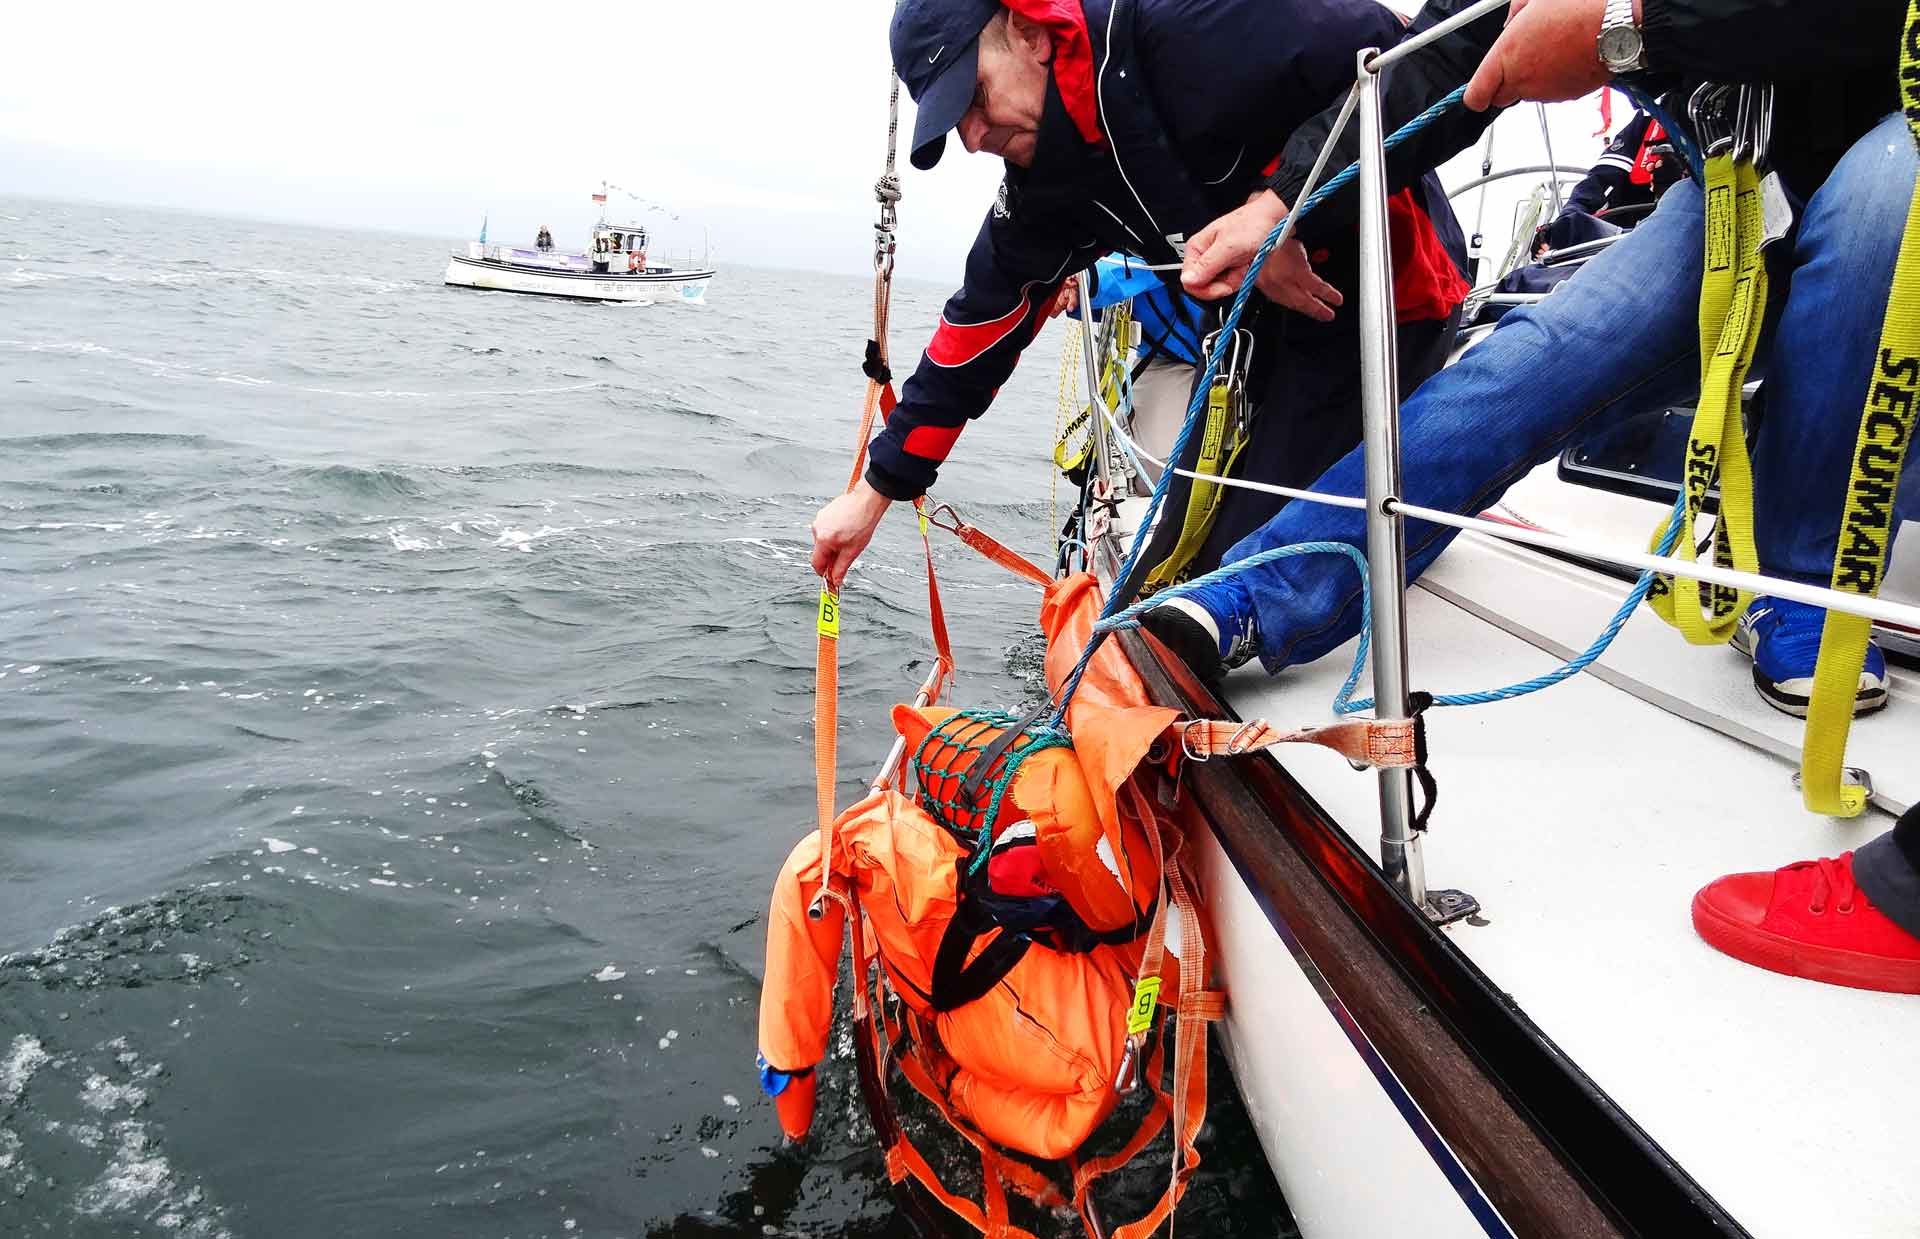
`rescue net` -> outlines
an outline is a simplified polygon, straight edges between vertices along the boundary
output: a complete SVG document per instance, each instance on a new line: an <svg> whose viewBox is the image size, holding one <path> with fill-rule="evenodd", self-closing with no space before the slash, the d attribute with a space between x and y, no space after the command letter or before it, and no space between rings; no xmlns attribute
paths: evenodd
<svg viewBox="0 0 1920 1239"><path fill-rule="evenodd" d="M976 871L989 855L1003 797L1025 759L1047 749L1072 748L1072 739L1065 729L1037 724L1023 726L1020 717L995 709L964 709L946 717L927 733L909 760L921 807L939 824L972 846L973 856L967 872ZM1017 730L1018 738L1009 743L998 743L1007 732ZM977 773L974 768L984 759L988 764Z"/></svg>

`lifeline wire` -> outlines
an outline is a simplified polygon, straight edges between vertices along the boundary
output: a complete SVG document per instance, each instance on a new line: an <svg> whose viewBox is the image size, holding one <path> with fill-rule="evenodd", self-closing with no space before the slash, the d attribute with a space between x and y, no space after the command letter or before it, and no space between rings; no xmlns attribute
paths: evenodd
<svg viewBox="0 0 1920 1239"><path fill-rule="evenodd" d="M1136 603L1111 618L1103 618L1094 628L1096 637L1121 628L1138 627L1138 616L1149 609L1244 572L1283 559L1316 553L1343 553L1358 567L1361 585L1361 627L1351 668L1332 705L1336 714L1346 715L1372 709L1373 699L1351 700L1371 646L1371 590L1366 558L1357 548L1345 542L1315 541L1268 549ZM1497 689L1455 694L1434 694L1432 704L1436 706L1471 706L1513 699L1550 687L1582 671L1602 655L1643 601L1655 578L1653 570L1645 570L1601 634L1579 655L1547 673ZM1678 537L1678 519L1676 515L1660 545L1659 554L1670 554Z"/></svg>

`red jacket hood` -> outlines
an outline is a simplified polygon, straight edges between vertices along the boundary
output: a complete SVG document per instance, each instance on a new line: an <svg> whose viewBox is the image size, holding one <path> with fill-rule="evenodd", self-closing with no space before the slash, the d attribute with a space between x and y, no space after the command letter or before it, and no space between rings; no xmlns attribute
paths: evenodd
<svg viewBox="0 0 1920 1239"><path fill-rule="evenodd" d="M1001 0L1005 7L1045 27L1051 33L1054 51L1053 74L1067 111L1083 138L1090 143L1101 141L1095 90L1095 63L1085 14L1079 0Z"/></svg>

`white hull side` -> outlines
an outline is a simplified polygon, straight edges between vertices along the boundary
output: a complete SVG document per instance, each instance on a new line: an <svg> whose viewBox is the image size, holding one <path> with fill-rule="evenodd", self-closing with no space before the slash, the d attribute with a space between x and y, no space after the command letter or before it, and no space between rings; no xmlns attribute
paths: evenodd
<svg viewBox="0 0 1920 1239"><path fill-rule="evenodd" d="M590 275L574 273L532 271L491 262L481 262L455 255L451 256L445 277L445 284L472 288L612 302L702 301L712 270L641 275L623 274Z"/></svg>
<svg viewBox="0 0 1920 1239"><path fill-rule="evenodd" d="M1359 1030L1334 997L1261 905L1211 829L1195 838L1197 878L1210 934L1209 947L1231 1001L1220 1031L1231 1074L1302 1234L1307 1239L1349 1239L1360 1236L1420 1235L1423 1239L1484 1239L1511 1233Z"/></svg>

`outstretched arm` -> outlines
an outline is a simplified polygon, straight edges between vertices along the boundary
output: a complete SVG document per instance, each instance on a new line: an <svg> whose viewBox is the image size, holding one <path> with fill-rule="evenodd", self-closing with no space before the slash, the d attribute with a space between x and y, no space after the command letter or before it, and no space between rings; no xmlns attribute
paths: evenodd
<svg viewBox="0 0 1920 1239"><path fill-rule="evenodd" d="M1027 224L998 204L988 214L970 252L963 287L948 300L934 334L897 405L870 446L867 473L853 490L824 506L813 521L812 567L836 592L893 501L914 499L925 492L967 422L983 413L1012 372L1020 354L1048 317L1063 280L1097 255L1093 244L1064 241L1043 226Z"/></svg>

